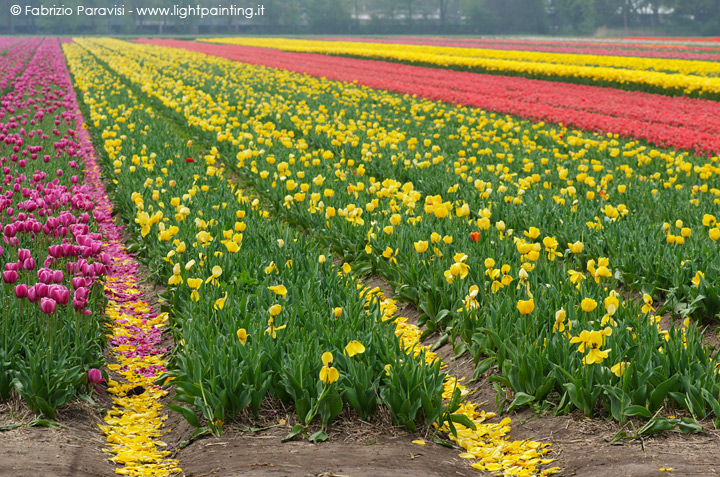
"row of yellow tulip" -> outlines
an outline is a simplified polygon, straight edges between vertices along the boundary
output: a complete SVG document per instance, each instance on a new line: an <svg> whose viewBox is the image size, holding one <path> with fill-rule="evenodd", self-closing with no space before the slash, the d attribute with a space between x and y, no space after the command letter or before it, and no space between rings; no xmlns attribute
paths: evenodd
<svg viewBox="0 0 720 477"><path fill-rule="evenodd" d="M91 51L108 58L109 67L138 86L209 141L217 142L220 156L237 159L237 171L274 205L276 212L391 279L401 295L419 304L431 325L463 338L465 348L496 360L508 386L524 399L544 399L553 388L563 397L556 405L577 407L592 415L599 398L609 407L615 398L623 405L612 404L613 416L644 415L637 407L656 409L663 402L653 388L673 376L661 389L671 392L681 407L683 395L702 395L690 379L688 362L701 361L708 384L718 379L710 356L704 353L694 321L687 319L673 329L661 328L649 293L642 309L610 292L622 283L655 292L662 287L686 310L686 317L701 320L714 316L712 299L702 302L716 279L718 263L716 221L709 213L718 199L716 159L700 158L541 124L531 124L482 112L231 62L187 52L105 40L83 42ZM711 402L692 403L692 412L703 416ZM649 371L651 385L638 384Z"/></svg>
<svg viewBox="0 0 720 477"><path fill-rule="evenodd" d="M351 272L350 264L335 270L324 255L272 261L265 267L247 265L268 283L283 282L265 287L270 294L258 287L256 294L265 294L272 304L267 309L267 329L258 333L258 325L236 317L243 293L233 287L239 275L233 272L249 254L256 263L266 265L273 254L299 248L304 241L290 232L268 244L260 235L274 236L284 227L282 223L266 220L267 214L259 211L260 201L248 197L224 179L222 166L215 162L218 152L213 146L196 165L194 158L185 158L161 144L177 138L171 131L155 140L167 119L158 114L113 75L103 69L88 52L75 45L67 45L66 50L78 87L86 92L85 101L90 110L90 128L100 140L115 177L114 183L119 191L132 190L129 205L134 208L137 238L146 243L149 250L168 250L160 261L159 273L168 283L172 294L173 314L190 314L193 319L183 319L182 341L178 343L178 361L183 362L185 353L200 352L197 341L221 342L231 347L233 356L249 348L259 361L266 352L259 344L309 350L304 341L309 334L292 317L297 303L304 292L296 282L341 281ZM467 401L456 412L466 417L475 429L457 423L457 441L466 449L463 458L481 460L472 465L480 470L511 471L518 475L547 475L557 472L557 468L541 471L539 467L553 461L542 457L551 451L548 445L531 441L507 442L508 418L493 424L493 414L479 411ZM374 362L386 352L374 336L361 341L352 340L339 352L322 352L319 379L323 387L317 403L333 398L333 389L349 389L367 361ZM379 302L380 321L394 322L403 349L416 356L423 354L430 370L439 370L435 354L419 344L420 329L395 316L397 307L377 290L362 289L359 294L367 303L367 310L358 317L371 322ZM356 319L354 306L349 300L340 302L319 319L336 333L348 325L361 337L363 332ZM443 382L442 398L451 402L458 393L467 394L453 377ZM214 334L213 322L233 322L235 341ZM388 378L406 373L393 371L413 362L407 358L401 361L386 363L385 368ZM198 302L213 310L207 324L197 318L202 312ZM183 377L172 371L179 388L178 393L187 392ZM228 205L228 190L241 206L236 213ZM111 66L116 65L117 55L106 52L103 57ZM104 51L97 45L83 42L89 51L98 54ZM223 423L216 415L216 421L207 423L210 428L221 428ZM315 268L315 276L307 277L308 262ZM178 175L184 168L196 173L189 177ZM203 329L208 334L193 336L192 329ZM336 290L324 290L324 294L339 298ZM339 272L339 278L324 275L329 270ZM303 301L303 313L315 312ZM194 242L179 240L188 235L195 238ZM319 296L307 297L302 300L317 301ZM307 357L298 353L298 359L307 363ZM500 456L495 453L500 448L507 449ZM239 354L248 362L252 355ZM323 413L323 404L318 404L318 412ZM326 330L317 329L317 334L325 334ZM193 147L191 140L183 146ZM128 451L130 457L139 455Z"/></svg>

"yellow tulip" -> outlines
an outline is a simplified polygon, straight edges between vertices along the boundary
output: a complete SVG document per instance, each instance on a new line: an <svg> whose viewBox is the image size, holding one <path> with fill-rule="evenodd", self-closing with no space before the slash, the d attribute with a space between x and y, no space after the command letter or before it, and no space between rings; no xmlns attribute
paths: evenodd
<svg viewBox="0 0 720 477"><path fill-rule="evenodd" d="M535 239L539 236L540 232L539 228L534 227L530 227L526 232L525 230L524 235L531 239Z"/></svg>
<svg viewBox="0 0 720 477"><path fill-rule="evenodd" d="M332 367L333 357L332 353L328 352L324 352L321 358L323 363L320 373L320 380L328 384L331 384L339 379L339 373L336 368Z"/></svg>
<svg viewBox="0 0 720 477"><path fill-rule="evenodd" d="M328 384L331 384L335 382L339 379L339 373L336 368L332 367L323 366L320 371L320 380Z"/></svg>
<svg viewBox="0 0 720 477"><path fill-rule="evenodd" d="M535 307L534 301L532 298L528 300L519 300L517 303L517 308L520 313L524 315L528 315L529 314L533 311Z"/></svg>
<svg viewBox="0 0 720 477"><path fill-rule="evenodd" d="M223 242L227 249L229 253L236 253L240 248L240 247L236 242L232 241L225 241Z"/></svg>
<svg viewBox="0 0 720 477"><path fill-rule="evenodd" d="M622 377L626 368L628 367L630 363L628 362L620 362L611 367L611 371L618 377Z"/></svg>
<svg viewBox="0 0 720 477"><path fill-rule="evenodd" d="M597 306L597 302L593 299L589 298L584 298L581 302L581 308L583 311L588 313L593 311Z"/></svg>
<svg viewBox="0 0 720 477"><path fill-rule="evenodd" d="M349 357L352 357L357 354L361 354L365 352L365 347L359 341L353 340L348 343L345 349L346 352Z"/></svg>
<svg viewBox="0 0 720 477"><path fill-rule="evenodd" d="M428 245L429 247L428 241L417 241L419 242L414 242L414 246L417 253L423 253L428 250Z"/></svg>
<svg viewBox="0 0 720 477"><path fill-rule="evenodd" d="M249 335L245 329L241 328L237 330L237 336L242 345L244 345Z"/></svg>
<svg viewBox="0 0 720 477"><path fill-rule="evenodd" d="M287 291L286 287L280 284L281 285L267 287L269 288L268 289L283 297L284 298L286 298L287 292Z"/></svg>
<svg viewBox="0 0 720 477"><path fill-rule="evenodd" d="M209 276L205 282L205 283L209 283L211 281L215 280L221 276L222 272L222 268L219 266L214 266L212 269L210 278ZM214 283L217 284L217 282Z"/></svg>
<svg viewBox="0 0 720 477"><path fill-rule="evenodd" d="M577 241L576 242L572 244L568 243L568 248L571 252L575 254L579 254L582 252L584 245L581 241Z"/></svg>
<svg viewBox="0 0 720 477"><path fill-rule="evenodd" d="M228 295L226 291L222 298L220 298L215 301L214 308L217 310L222 310L225 304Z"/></svg>

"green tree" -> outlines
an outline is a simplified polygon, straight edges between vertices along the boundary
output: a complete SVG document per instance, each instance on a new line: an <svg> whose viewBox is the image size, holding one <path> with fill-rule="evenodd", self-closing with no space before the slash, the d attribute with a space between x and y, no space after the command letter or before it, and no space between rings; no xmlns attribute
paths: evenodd
<svg viewBox="0 0 720 477"><path fill-rule="evenodd" d="M314 33L341 33L346 31L350 23L350 10L347 0L311 0L308 12L308 21L310 29Z"/></svg>

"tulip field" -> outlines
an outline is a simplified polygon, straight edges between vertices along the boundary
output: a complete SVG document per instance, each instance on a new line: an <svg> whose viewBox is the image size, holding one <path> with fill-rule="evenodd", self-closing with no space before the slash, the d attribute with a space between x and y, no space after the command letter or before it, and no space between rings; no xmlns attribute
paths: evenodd
<svg viewBox="0 0 720 477"><path fill-rule="evenodd" d="M188 443L202 436L220 436L281 408L292 414L284 441L324 442L339 421L379 422L383 415L420 445L442 442L479 474L525 476L563 473L555 458L563 447L546 438L513 440L509 412L526 409L614 422L619 438L646 437L665 431L698 435L720 426L720 356L717 349L720 314L720 44L636 41L540 40L420 37L376 38L222 38L125 40L90 38L0 38L0 114L2 307L0 313L0 404L19 398L38 418L53 420L67 402L107 394L113 398L98 429L115 473L134 476L179 474L185 464L166 441L168 415L180 416L193 431ZM493 413L473 396L471 382L488 384L496 395ZM453 356L472 364L470 376L456 376ZM417 311L417 321L398 313L407 304ZM144 291L151 283L163 286L155 296ZM389 287L368 286L369 280L381 280Z"/></svg>

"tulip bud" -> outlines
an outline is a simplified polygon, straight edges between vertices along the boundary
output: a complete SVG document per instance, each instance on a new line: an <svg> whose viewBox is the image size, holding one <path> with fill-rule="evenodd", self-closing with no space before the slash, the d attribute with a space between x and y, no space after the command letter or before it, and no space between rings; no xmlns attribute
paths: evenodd
<svg viewBox="0 0 720 477"><path fill-rule="evenodd" d="M98 384L105 381L100 370L95 368L91 368L88 372L88 383L93 384Z"/></svg>

